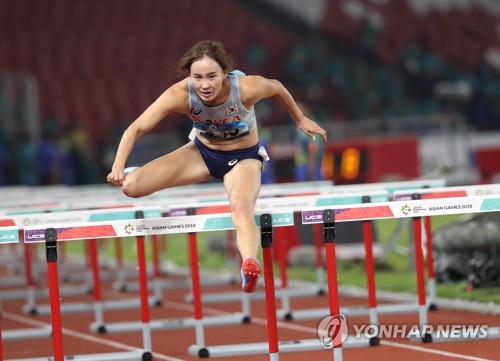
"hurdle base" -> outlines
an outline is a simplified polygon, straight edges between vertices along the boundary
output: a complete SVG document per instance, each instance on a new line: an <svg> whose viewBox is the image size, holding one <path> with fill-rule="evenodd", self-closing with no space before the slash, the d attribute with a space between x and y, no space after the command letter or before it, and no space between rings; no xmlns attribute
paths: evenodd
<svg viewBox="0 0 500 361"><path fill-rule="evenodd" d="M139 308L141 300L137 298L132 298L125 300L120 300L106 301L102 302L102 306L103 310L117 310ZM91 312L95 311L95 306L94 302L76 302L72 303L64 303L60 305L60 309L61 313L68 313ZM37 313L34 314L50 314L51 310L50 304L48 305L39 305L33 310ZM149 296L149 306L155 306L158 300L153 296ZM26 306L22 308L25 313L29 313L30 309Z"/></svg>
<svg viewBox="0 0 500 361"><path fill-rule="evenodd" d="M201 358L241 356L269 354L269 342L261 342L259 343L253 343L226 345L210 346L203 346L193 345L189 346L188 351L190 356ZM325 348L320 339L304 339L306 340L283 341L279 343L278 347L279 353L285 353L305 351L320 351L331 350L333 347ZM346 348L367 347L371 346L369 338L364 337L358 338L360 339L349 338L342 344L342 348Z"/></svg>
<svg viewBox="0 0 500 361"><path fill-rule="evenodd" d="M289 310L281 309L277 311L278 318L285 320L302 320L321 319L328 316L331 311L327 308L317 308L315 309ZM376 309L378 315L400 314L416 312L419 306L416 302L410 303L401 303L378 305ZM370 312L370 308L366 306L349 306L340 308L340 313L344 314L344 315L353 317L358 316L369 316Z"/></svg>
<svg viewBox="0 0 500 361"><path fill-rule="evenodd" d="M377 336L376 336L369 338L369 342L368 340L370 346L379 346L381 341L379 337Z"/></svg>
<svg viewBox="0 0 500 361"><path fill-rule="evenodd" d="M3 331L1 337L2 341L11 341L26 340L44 338L46 337L49 338L52 336L52 330L51 326L40 328L11 330Z"/></svg>
<svg viewBox="0 0 500 361"><path fill-rule="evenodd" d="M136 321L130 322L117 322L105 324L93 322L90 326L90 330L96 333L105 333L109 334L114 333L140 332L143 328L144 323ZM173 319L153 320L148 323L151 330L169 330L191 328L195 327L200 321L193 318L171 318ZM249 316L241 313L236 313L224 316L220 316L204 317L201 322L206 327L223 326L244 324L248 323Z"/></svg>
<svg viewBox="0 0 500 361"><path fill-rule="evenodd" d="M152 361L153 359L151 352L143 350L137 350L129 352L124 352L96 354L82 355L68 356L64 356L64 361L68 360L75 361L110 361L114 360L119 361ZM45 361L53 359L46 357L42 357L40 358L28 358L22 360L24 361ZM15 361L18 359L5 360L8 361Z"/></svg>
<svg viewBox="0 0 500 361"><path fill-rule="evenodd" d="M162 290L169 289L176 289L189 288L191 283L191 279L188 278L184 279L158 279L159 283L157 287ZM229 275L224 275L218 278L203 278L200 282L201 286L210 286L231 285L235 284L236 280L235 276ZM140 286L138 282L115 282L112 286L113 289L118 291L125 292L134 292L139 290ZM148 286L148 290L154 290L155 288L154 282L151 282Z"/></svg>
<svg viewBox="0 0 500 361"><path fill-rule="evenodd" d="M234 292L208 293L202 294L202 303L207 304L221 302L240 302L244 296L249 298L251 300L261 300L265 299L265 291L259 291L248 294L245 294L240 291ZM286 288L276 289L275 294L275 298L292 297L307 297L320 295L320 291L321 287L317 285L313 285L313 286L301 288ZM193 299L192 294L187 294L184 298L185 302L192 303Z"/></svg>

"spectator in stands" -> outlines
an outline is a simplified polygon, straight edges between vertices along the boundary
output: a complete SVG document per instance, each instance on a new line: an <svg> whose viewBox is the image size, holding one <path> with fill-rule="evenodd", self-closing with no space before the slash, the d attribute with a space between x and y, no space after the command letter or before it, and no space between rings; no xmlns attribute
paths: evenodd
<svg viewBox="0 0 500 361"><path fill-rule="evenodd" d="M43 130L41 142L38 145L36 151L36 169L39 179L40 185L48 185L59 184L61 181L61 173L62 155L58 141L58 135L59 127L48 127Z"/></svg>
<svg viewBox="0 0 500 361"><path fill-rule="evenodd" d="M254 74L261 74L269 65L269 53L263 42L261 40L257 33L252 34L248 44L244 52L242 61L246 72L251 75Z"/></svg>
<svg viewBox="0 0 500 361"><path fill-rule="evenodd" d="M16 175L16 184L28 185L30 186L37 185L39 181L36 165L36 144L30 141L27 131L24 129L19 131L13 142L14 143L12 148L15 149L14 164L13 171Z"/></svg>
<svg viewBox="0 0 500 361"><path fill-rule="evenodd" d="M320 142L311 142L310 140L303 132L297 131L295 143L295 180L300 182L307 181L314 181L323 180L322 167L322 162L324 150L324 143ZM299 105L304 113L309 115L311 111L305 104L301 103Z"/></svg>
<svg viewBox="0 0 500 361"><path fill-rule="evenodd" d="M254 219L254 210L261 184L262 162L268 158L264 148L259 146L259 140L254 109L254 105L262 99L274 97L291 113L299 128L312 139L317 134L326 142L326 131L304 115L288 91L279 81L257 76L246 76L240 71L231 71L232 61L226 54L222 43L214 41L202 41L193 46L179 61L178 72L188 76L170 87L127 128L119 144L114 163L107 179L110 183L122 187L123 192L129 197L143 197L162 189L205 181L212 178L221 178L229 198L233 222L236 229L238 249L243 260L242 271L242 287L245 292L254 292L261 270L258 260L259 233ZM190 135L191 141L174 151L130 172L125 171L126 162L139 136L145 134L172 112L188 114L193 122L193 130Z"/></svg>

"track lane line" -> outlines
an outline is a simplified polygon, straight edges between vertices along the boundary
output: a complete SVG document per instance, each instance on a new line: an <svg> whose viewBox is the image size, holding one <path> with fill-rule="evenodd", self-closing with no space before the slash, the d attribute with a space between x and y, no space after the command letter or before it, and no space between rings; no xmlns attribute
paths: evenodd
<svg viewBox="0 0 500 361"><path fill-rule="evenodd" d="M77 331L73 330L63 327L62 330L63 334L74 337L82 339L89 342L93 342L112 347L125 351L133 351L142 348L138 347L134 347L114 341L106 340L87 334ZM46 322L33 320L25 316L21 316L13 313L2 310L2 317L10 320L15 321L36 327L42 327L51 326L51 324ZM154 359L169 361L185 361L184 359L180 359L157 353L153 352Z"/></svg>

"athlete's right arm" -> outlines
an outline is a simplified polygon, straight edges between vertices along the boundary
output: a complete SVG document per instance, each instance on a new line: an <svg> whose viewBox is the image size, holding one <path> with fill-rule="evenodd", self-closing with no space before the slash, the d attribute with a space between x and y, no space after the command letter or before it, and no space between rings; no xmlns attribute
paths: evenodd
<svg viewBox="0 0 500 361"><path fill-rule="evenodd" d="M173 112L183 113L187 113L189 105L187 85L187 78L169 87L155 102L154 102L127 128L123 134L117 150L114 162L111 171L107 177L107 181L117 186L121 186L125 178L124 169L128 158L138 138L149 131L169 114Z"/></svg>

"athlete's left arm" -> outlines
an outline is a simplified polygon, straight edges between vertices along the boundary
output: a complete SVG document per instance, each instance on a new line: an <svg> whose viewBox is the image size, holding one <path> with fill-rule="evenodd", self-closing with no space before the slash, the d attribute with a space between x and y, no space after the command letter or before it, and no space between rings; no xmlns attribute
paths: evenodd
<svg viewBox="0 0 500 361"><path fill-rule="evenodd" d="M290 113L296 122L298 128L312 139L315 140L315 134L320 135L323 141L327 141L326 131L317 124L317 123L305 116L287 89L278 80L265 78L261 76L247 76L240 78L240 94L243 104L247 109L251 108L254 104L263 99L267 98L276 97L280 102Z"/></svg>

